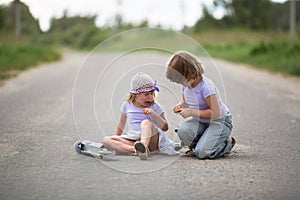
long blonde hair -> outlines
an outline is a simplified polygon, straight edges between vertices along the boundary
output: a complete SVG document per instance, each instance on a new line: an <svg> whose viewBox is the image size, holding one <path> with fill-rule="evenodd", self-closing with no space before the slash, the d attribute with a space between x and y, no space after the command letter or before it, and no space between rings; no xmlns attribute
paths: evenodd
<svg viewBox="0 0 300 200"><path fill-rule="evenodd" d="M137 94L133 94L131 93L125 97L124 100L129 102L133 102L135 99Z"/></svg>

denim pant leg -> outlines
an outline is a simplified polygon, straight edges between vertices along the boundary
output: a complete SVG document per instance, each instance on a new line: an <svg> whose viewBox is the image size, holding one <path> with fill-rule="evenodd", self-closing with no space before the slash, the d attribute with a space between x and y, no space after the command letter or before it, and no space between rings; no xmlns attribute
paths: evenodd
<svg viewBox="0 0 300 200"><path fill-rule="evenodd" d="M216 120L212 120L200 139L197 144L195 149L194 150L195 155L199 158L214 158L219 157L231 151L232 147L232 145L228 138L229 138L230 135L232 130L232 119L231 115L226 115L224 118Z"/></svg>
<svg viewBox="0 0 300 200"><path fill-rule="evenodd" d="M181 141L182 141L184 145L189 146L191 145L196 135L201 132L202 133L205 129L206 128L204 124L201 123L197 120L195 119L191 119L185 122L181 125L180 126L177 131L177 134Z"/></svg>

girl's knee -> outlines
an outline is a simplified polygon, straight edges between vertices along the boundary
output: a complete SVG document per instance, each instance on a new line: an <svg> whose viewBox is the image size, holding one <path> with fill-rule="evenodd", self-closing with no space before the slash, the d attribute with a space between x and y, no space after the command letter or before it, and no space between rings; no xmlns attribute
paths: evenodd
<svg viewBox="0 0 300 200"><path fill-rule="evenodd" d="M204 144L196 146L195 151L194 149L194 154L199 158L201 159L210 158L213 151L213 150L210 146L206 144Z"/></svg>
<svg viewBox="0 0 300 200"><path fill-rule="evenodd" d="M177 134L179 138L185 138L193 132L192 130L187 127L183 126L180 126L177 130Z"/></svg>
<svg viewBox="0 0 300 200"><path fill-rule="evenodd" d="M180 126L181 127L178 127L176 131L178 135L182 135L186 133L186 129L184 127Z"/></svg>
<svg viewBox="0 0 300 200"><path fill-rule="evenodd" d="M152 124L152 122L148 119L146 119L142 121L141 124L141 128L146 128L151 126Z"/></svg>
<svg viewBox="0 0 300 200"><path fill-rule="evenodd" d="M204 148L200 148L202 149L196 149L194 153L199 159L202 159L210 157L209 156L208 150L207 152Z"/></svg>

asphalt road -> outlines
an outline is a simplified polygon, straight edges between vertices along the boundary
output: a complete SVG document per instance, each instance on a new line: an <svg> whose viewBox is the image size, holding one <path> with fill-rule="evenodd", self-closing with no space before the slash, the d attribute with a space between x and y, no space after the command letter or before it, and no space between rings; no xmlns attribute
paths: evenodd
<svg viewBox="0 0 300 200"><path fill-rule="evenodd" d="M171 110L180 97L180 86L168 82L163 75L164 67L169 55L147 52L138 52L127 55L111 54L93 54L88 57L86 53L66 52L64 59L59 62L43 65L25 72L10 80L0 87L0 199L153 199L299 199L300 177L300 146L300 84L299 80L254 70L247 67L218 60L203 59L206 69L206 75L214 80L233 116L234 124L233 136L237 139L237 145L228 157L212 160L203 160L179 156L153 155L146 161L142 161L136 156L115 155L106 157L102 160L77 154L73 151L73 143L79 139L88 139L98 141L105 135L113 134L122 98L128 93L130 77L137 71L145 71L158 81L161 90L157 99L166 111L167 118L171 127L167 134L175 141L179 141L172 130L183 121L178 115L173 114Z"/></svg>

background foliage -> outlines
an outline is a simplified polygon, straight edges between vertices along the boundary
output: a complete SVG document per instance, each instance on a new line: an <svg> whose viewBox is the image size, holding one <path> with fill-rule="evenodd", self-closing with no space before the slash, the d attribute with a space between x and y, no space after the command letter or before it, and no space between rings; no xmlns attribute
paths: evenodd
<svg viewBox="0 0 300 200"><path fill-rule="evenodd" d="M297 17L296 35L289 35L289 2L282 4L272 2L268 0L214 0L214 7L208 8L204 7L202 17L199 13L199 19L192 27L183 27L182 32L193 38L203 45L212 56L238 62L247 63L256 67L287 74L300 75L300 45L299 41L300 33L300 15L295 16ZM95 20L96 16L68 16L67 11L62 18L53 18L51 21L51 28L46 32L41 31L38 24L38 20L33 18L27 6L21 2L21 37L15 37L15 1L8 6L0 6L0 77L8 77L16 71L38 64L39 62L52 61L60 58L60 53L59 49L62 47L73 48L84 50L91 50L98 44L112 35L122 31L134 28L147 27L149 23L145 20L137 24L125 23L121 16L116 17L115 25L109 26L107 25L100 27L95 26ZM225 16L220 19L215 19L212 13L220 7L225 10ZM164 37L162 43L168 45L172 45L172 38L167 39ZM296 9L300 10L300 2L296 2ZM121 42L119 48L113 50L119 50L123 47Z"/></svg>

